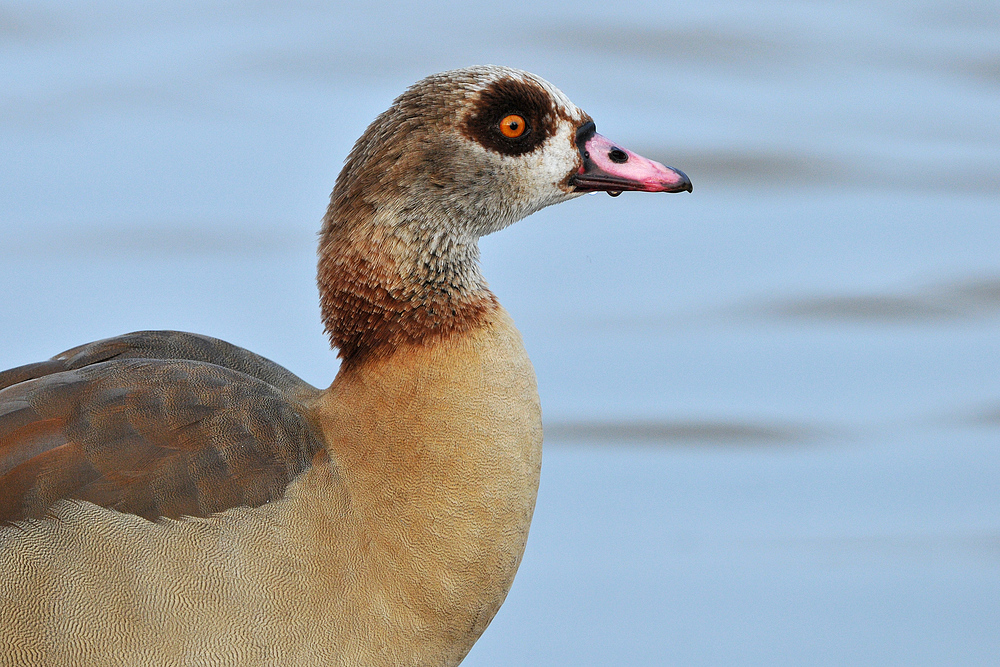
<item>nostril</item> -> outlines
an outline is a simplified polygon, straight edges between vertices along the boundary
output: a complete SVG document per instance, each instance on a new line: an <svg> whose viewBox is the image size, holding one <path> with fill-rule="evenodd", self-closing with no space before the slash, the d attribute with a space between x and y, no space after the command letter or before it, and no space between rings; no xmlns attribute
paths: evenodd
<svg viewBox="0 0 1000 667"><path fill-rule="evenodd" d="M610 150L608 156L611 161L615 163L620 164L627 162L628 158L628 154L624 151L619 148L615 147Z"/></svg>

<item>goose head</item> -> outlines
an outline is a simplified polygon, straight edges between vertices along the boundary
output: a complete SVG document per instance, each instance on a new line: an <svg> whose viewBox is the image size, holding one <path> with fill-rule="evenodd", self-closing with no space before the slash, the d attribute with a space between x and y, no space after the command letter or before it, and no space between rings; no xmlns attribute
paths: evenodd
<svg viewBox="0 0 1000 667"><path fill-rule="evenodd" d="M545 207L591 192L604 191L614 195L626 190L672 192L691 191L691 183L682 172L632 153L596 133L595 122L552 84L528 72L500 66L480 66L434 74L414 84L368 127L349 155L335 185L321 234L319 281L326 330L346 361L385 347L386 343L418 342L466 329L482 311L497 304L479 272L477 240Z"/></svg>

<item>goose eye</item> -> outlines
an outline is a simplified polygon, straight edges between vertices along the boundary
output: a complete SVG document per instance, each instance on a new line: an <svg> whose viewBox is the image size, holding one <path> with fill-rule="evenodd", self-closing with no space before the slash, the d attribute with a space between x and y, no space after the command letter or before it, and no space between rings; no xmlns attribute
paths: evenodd
<svg viewBox="0 0 1000 667"><path fill-rule="evenodd" d="M515 114L509 114L500 121L500 130L503 135L509 138L517 138L524 134L526 127L526 122L522 116Z"/></svg>

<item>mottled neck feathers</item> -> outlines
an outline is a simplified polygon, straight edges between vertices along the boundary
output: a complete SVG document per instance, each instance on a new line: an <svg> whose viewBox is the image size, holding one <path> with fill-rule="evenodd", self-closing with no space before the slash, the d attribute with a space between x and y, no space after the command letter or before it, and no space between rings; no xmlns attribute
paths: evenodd
<svg viewBox="0 0 1000 667"><path fill-rule="evenodd" d="M436 253L412 244L412 239L399 239L366 225L344 229L327 223L321 239L318 279L325 330L346 364L356 363L373 356L382 356L402 344L432 344L453 335L473 330L482 324L490 311L498 307L496 299L479 276L474 241L471 248L450 247L446 252Z"/></svg>

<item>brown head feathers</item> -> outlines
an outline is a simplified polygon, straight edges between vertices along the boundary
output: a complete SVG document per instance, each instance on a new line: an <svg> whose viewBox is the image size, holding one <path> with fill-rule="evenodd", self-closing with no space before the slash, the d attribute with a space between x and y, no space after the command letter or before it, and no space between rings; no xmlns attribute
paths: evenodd
<svg viewBox="0 0 1000 667"><path fill-rule="evenodd" d="M576 127L590 119L553 86L533 75L509 68L486 66L435 74L413 85L370 125L351 151L334 189L321 234L318 278L324 322L331 340L347 363L387 352L402 343L424 343L477 328L497 302L478 270L478 237L496 231L543 207L576 196L565 182L580 164L574 141ZM517 137L504 136L500 122L511 115L524 121Z"/></svg>

